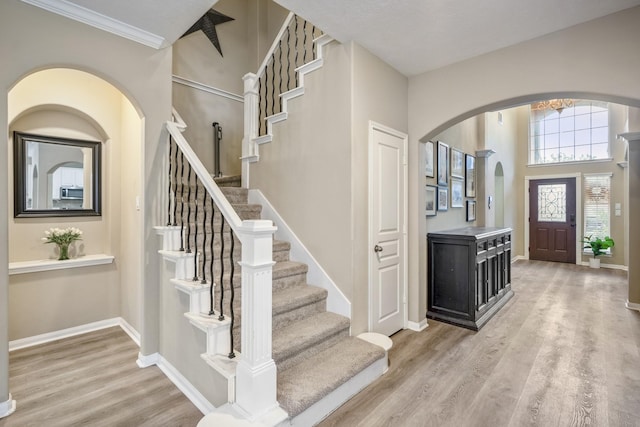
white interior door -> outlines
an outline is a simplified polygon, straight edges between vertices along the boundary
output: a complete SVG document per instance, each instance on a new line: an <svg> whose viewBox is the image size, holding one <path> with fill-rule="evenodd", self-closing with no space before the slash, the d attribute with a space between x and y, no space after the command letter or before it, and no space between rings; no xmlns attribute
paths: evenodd
<svg viewBox="0 0 640 427"><path fill-rule="evenodd" d="M406 262L407 161L407 135L371 122L370 127L370 246L369 250L370 280L370 330L389 336L406 326L406 275L407 271Z"/></svg>

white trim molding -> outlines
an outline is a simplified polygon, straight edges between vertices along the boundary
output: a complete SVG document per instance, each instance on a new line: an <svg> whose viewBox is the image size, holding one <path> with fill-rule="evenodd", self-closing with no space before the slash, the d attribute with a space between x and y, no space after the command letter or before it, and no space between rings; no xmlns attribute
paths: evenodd
<svg viewBox="0 0 640 427"><path fill-rule="evenodd" d="M169 46L164 37L155 34L112 18L66 0L22 0L23 2L40 8L64 17L89 25L93 27L156 49L160 49Z"/></svg>
<svg viewBox="0 0 640 427"><path fill-rule="evenodd" d="M10 415L16 410L16 401L12 399L12 395L10 394L9 393L9 398L7 401L0 403L0 419L1 419Z"/></svg>
<svg viewBox="0 0 640 427"><path fill-rule="evenodd" d="M187 380L174 366L161 356L158 356L158 360L156 364L165 375L203 414L207 414L215 410L217 408L212 404Z"/></svg>
<svg viewBox="0 0 640 427"><path fill-rule="evenodd" d="M420 332L424 330L429 326L428 323L427 318L423 319L419 322L408 321L407 324L407 329L417 332Z"/></svg>
<svg viewBox="0 0 640 427"><path fill-rule="evenodd" d="M625 307L628 309L638 311L640 312L640 304L636 303L633 303L628 300L627 300L625 304Z"/></svg>
<svg viewBox="0 0 640 427"><path fill-rule="evenodd" d="M121 317L94 322L65 329L42 334L30 337L14 340L9 342L9 351L12 351L50 342L103 329L116 326L121 326Z"/></svg>
<svg viewBox="0 0 640 427"><path fill-rule="evenodd" d="M88 255L63 261L52 259L15 262L9 263L8 267L9 275L49 271L54 270L66 269L98 265L111 264L114 260L114 256L103 254L97 254L93 255Z"/></svg>
<svg viewBox="0 0 640 427"><path fill-rule="evenodd" d="M244 96L236 94L214 87L182 77L176 75L172 75L172 81L175 83L190 87L192 88L222 97L242 103L244 103Z"/></svg>

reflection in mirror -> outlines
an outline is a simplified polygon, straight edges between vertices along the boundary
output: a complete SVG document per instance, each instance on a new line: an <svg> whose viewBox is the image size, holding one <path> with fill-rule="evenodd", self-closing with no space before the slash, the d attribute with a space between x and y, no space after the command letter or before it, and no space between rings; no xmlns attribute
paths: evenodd
<svg viewBox="0 0 640 427"><path fill-rule="evenodd" d="M45 216L79 216L100 215L100 142L60 138L14 132L14 202L14 217Z"/></svg>

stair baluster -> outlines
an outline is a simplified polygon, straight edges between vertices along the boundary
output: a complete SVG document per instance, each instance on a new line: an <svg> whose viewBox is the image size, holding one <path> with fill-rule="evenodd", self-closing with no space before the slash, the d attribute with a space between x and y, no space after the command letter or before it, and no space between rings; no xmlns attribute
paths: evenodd
<svg viewBox="0 0 640 427"><path fill-rule="evenodd" d="M234 237L233 230L229 227L229 236L231 241L230 246L229 254L230 264L230 300L229 304L230 310L230 352L228 356L230 359L235 358L234 346L234 342L233 331L235 322L234 309L234 300L235 296L234 283L234 274L235 270L234 261Z"/></svg>
<svg viewBox="0 0 640 427"><path fill-rule="evenodd" d="M191 176L192 170L191 165L187 162L187 189L188 187L187 194L187 204L186 202L187 207L186 238L186 253L191 253L191 241L190 243L191 229L190 225L191 223Z"/></svg>
<svg viewBox="0 0 640 427"><path fill-rule="evenodd" d="M223 233L225 221L223 216L221 216L220 235L220 246L221 244L220 253L220 305L219 303L220 309L219 308L220 313L218 319L218 320L223 321L225 318L223 308L224 310L224 284L223 280L224 274L224 233Z"/></svg>
<svg viewBox="0 0 640 427"><path fill-rule="evenodd" d="M257 114L258 123L256 128L257 136L266 135L268 131L266 118L282 112L283 104L282 94L297 87L299 83L299 77L296 68L307 63L308 55L312 60L316 57L314 37L318 31L321 35L322 31L309 24L304 19L292 14L285 23L279 38L275 41L256 75L256 85L258 97L257 105L258 109Z"/></svg>
<svg viewBox="0 0 640 427"><path fill-rule="evenodd" d="M181 150L180 160L181 158L180 165L181 170L180 175L181 188L180 205L180 251L185 251L184 244L184 231L185 233L184 226L185 222L184 217L184 165L185 161L184 154Z"/></svg>
<svg viewBox="0 0 640 427"><path fill-rule="evenodd" d="M210 286L209 291L210 303L210 307L209 316L215 316L214 305L214 260L215 262L214 248L215 232L214 228L215 214L213 198L210 198L210 205L212 214L210 222L211 237L210 244L211 262L210 260L209 270Z"/></svg>
<svg viewBox="0 0 640 427"><path fill-rule="evenodd" d="M198 281L198 252L197 248L198 230L198 190L199 184L196 176L194 203L195 203L194 226L194 251L196 255L194 258L194 273L193 282ZM201 254L204 255L204 252Z"/></svg>
<svg viewBox="0 0 640 427"><path fill-rule="evenodd" d="M203 223L202 221L203 229L203 237L201 249L202 263L202 269L201 271L202 275L200 283L205 284L207 283L206 276L206 264L207 260L206 251L207 235L206 231L207 217L207 210L206 208L207 194L205 190L203 197L203 204L202 202L203 210ZM213 252L211 252L211 256L213 257Z"/></svg>
<svg viewBox="0 0 640 427"><path fill-rule="evenodd" d="M171 156L173 144L173 140L170 136L169 141L168 148L169 154L168 152L169 165L168 174L169 178L168 182L167 205L167 226L170 226L172 224L171 217L171 205L174 200L171 196L172 186L172 169Z"/></svg>

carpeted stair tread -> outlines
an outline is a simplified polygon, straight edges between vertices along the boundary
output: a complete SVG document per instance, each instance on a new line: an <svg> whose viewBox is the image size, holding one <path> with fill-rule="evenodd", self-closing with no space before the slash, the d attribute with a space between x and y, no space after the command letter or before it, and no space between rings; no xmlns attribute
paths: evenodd
<svg viewBox="0 0 640 427"><path fill-rule="evenodd" d="M297 308L317 302L326 299L328 292L324 289L309 285L305 286L298 286L284 289L274 292L272 298L272 312L274 316L291 311Z"/></svg>
<svg viewBox="0 0 640 427"><path fill-rule="evenodd" d="M329 312L320 312L295 322L286 327L272 331L272 356L276 364L287 359L298 355L307 349L335 335L348 330L350 326L350 320L343 316Z"/></svg>
<svg viewBox="0 0 640 427"><path fill-rule="evenodd" d="M301 274L306 274L308 270L308 266L306 264L293 261L284 261L282 262L277 262L273 267L272 272L272 276L273 280L294 275Z"/></svg>
<svg viewBox="0 0 640 427"><path fill-rule="evenodd" d="M334 345L293 366L286 370L278 370L278 382L277 399L282 408L293 418L305 410L357 374L378 360L385 357L385 352L382 348L355 337L346 337Z"/></svg>

